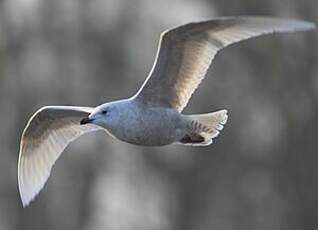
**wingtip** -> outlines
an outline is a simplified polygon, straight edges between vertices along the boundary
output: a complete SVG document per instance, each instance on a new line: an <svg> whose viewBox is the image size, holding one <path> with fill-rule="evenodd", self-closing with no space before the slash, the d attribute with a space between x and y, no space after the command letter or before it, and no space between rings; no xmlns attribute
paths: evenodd
<svg viewBox="0 0 318 230"><path fill-rule="evenodd" d="M294 28L290 30L292 31L303 31L312 30L316 29L316 23L313 22L300 19L289 18L285 18L266 16L244 16L241 18L256 20L266 21L271 22L275 22L282 23L288 25L289 23L289 25ZM242 17L237 17L240 18Z"/></svg>
<svg viewBox="0 0 318 230"><path fill-rule="evenodd" d="M315 30L317 27L315 23L314 22L304 21L299 21L299 29L304 30Z"/></svg>
<svg viewBox="0 0 318 230"><path fill-rule="evenodd" d="M316 24L313 22L301 20L294 20L295 26L295 30L301 31L305 31L312 30L316 29Z"/></svg>
<svg viewBox="0 0 318 230"><path fill-rule="evenodd" d="M31 199L25 196L26 194L23 193L20 186L19 185L19 190L20 198L23 208L24 208L28 207L31 202L31 201L35 198Z"/></svg>
<svg viewBox="0 0 318 230"><path fill-rule="evenodd" d="M30 202L31 201L27 202L29 201L24 201L21 197L22 206L23 208L27 208L29 206Z"/></svg>
<svg viewBox="0 0 318 230"><path fill-rule="evenodd" d="M24 208L28 207L38 194L38 193L32 196L27 196L27 194L22 194L24 193L20 192L20 197L23 208Z"/></svg>
<svg viewBox="0 0 318 230"><path fill-rule="evenodd" d="M317 27L316 23L312 22L307 22L308 24L308 28L309 30L313 30L317 29Z"/></svg>

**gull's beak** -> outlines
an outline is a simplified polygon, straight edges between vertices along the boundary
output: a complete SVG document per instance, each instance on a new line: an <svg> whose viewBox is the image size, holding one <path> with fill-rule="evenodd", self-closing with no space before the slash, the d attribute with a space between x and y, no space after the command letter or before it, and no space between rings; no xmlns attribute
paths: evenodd
<svg viewBox="0 0 318 230"><path fill-rule="evenodd" d="M85 117L87 118L83 118L80 122L80 125L83 125L91 123L94 119L90 119L89 117Z"/></svg>

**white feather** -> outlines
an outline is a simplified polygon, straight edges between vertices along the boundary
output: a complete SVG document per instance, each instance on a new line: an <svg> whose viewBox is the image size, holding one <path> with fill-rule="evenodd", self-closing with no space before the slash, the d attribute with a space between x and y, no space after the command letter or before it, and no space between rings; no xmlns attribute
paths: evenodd
<svg viewBox="0 0 318 230"><path fill-rule="evenodd" d="M18 165L18 185L23 206L27 206L35 197L43 187L49 176L53 165L58 158L69 143L83 134L89 132L101 129L99 126L90 125L80 126L80 120L85 117L87 117L94 108L81 107L59 106L51 106L47 107L44 107L39 110L32 116L23 132L21 140Z"/></svg>

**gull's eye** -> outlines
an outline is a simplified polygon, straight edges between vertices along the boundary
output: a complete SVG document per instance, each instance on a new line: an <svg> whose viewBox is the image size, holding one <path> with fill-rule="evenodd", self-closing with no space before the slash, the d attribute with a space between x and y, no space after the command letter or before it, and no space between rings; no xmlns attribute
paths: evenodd
<svg viewBox="0 0 318 230"><path fill-rule="evenodd" d="M101 112L103 115L107 114L107 110L104 110Z"/></svg>

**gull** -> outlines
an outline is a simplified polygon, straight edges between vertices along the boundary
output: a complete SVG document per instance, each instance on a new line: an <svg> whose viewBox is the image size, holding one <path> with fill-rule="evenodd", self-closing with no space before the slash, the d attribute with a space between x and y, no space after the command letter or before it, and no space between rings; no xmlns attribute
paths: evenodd
<svg viewBox="0 0 318 230"><path fill-rule="evenodd" d="M18 185L23 207L27 206L41 190L49 177L52 167L69 143L86 133L100 130L104 130L113 137L122 141L137 145L148 146L162 146L174 143L196 146L206 146L212 144L212 139L216 137L223 128L227 120L227 110L223 109L215 112L201 114L187 115L181 113L195 90L203 79L214 57L219 50L233 43L261 35L277 32L288 32L309 30L315 28L315 24L306 21L266 17L221 17L206 21L190 23L166 31L161 34L157 53L154 64L148 76L136 94L129 98L105 103L96 107L58 106L46 106L39 109L29 120L22 134L20 146L18 165Z"/></svg>

